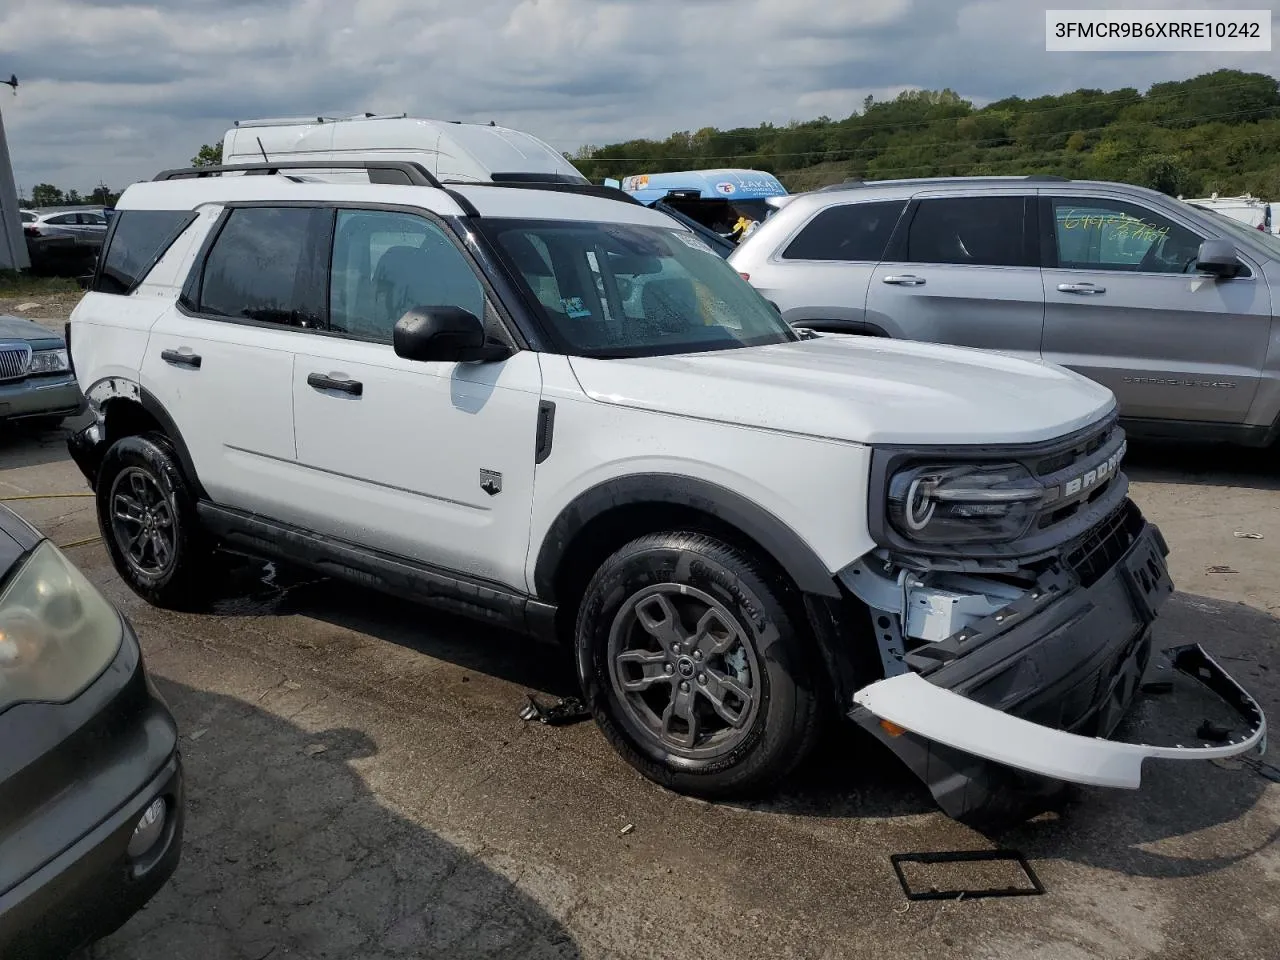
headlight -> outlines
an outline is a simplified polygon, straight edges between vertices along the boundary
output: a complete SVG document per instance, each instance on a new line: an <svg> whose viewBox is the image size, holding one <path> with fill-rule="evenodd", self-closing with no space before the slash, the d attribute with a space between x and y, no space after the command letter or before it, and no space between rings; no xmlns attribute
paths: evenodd
<svg viewBox="0 0 1280 960"><path fill-rule="evenodd" d="M116 611L50 541L44 541L30 555L0 594L0 711L20 701L68 701L83 691L115 657L122 639L122 624Z"/></svg>
<svg viewBox="0 0 1280 960"><path fill-rule="evenodd" d="M66 349L61 349L41 350L32 353L29 368L29 374L43 374L69 371L68 355Z"/></svg>
<svg viewBox="0 0 1280 960"><path fill-rule="evenodd" d="M1035 517L1045 491L1024 466L1015 464L990 466L955 465L914 467L894 474L889 484L888 509L890 519L898 533L909 540L933 544L952 544L974 542L1004 542L1016 540L1024 534Z"/></svg>

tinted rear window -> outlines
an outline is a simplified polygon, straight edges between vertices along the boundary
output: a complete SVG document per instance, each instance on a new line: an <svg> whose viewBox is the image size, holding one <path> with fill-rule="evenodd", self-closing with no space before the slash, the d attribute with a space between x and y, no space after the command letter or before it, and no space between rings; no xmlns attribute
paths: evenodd
<svg viewBox="0 0 1280 960"><path fill-rule="evenodd" d="M819 213L800 233L785 250L782 258L796 260L863 261L877 262L881 260L894 228L905 205L905 201L878 201L833 206Z"/></svg>
<svg viewBox="0 0 1280 960"><path fill-rule="evenodd" d="M98 292L127 295L141 282L177 238L195 218L193 211L126 210L117 215L109 244L104 254L94 288Z"/></svg>
<svg viewBox="0 0 1280 960"><path fill-rule="evenodd" d="M215 316L309 328L323 328L327 323L328 226L334 216L330 209L249 207L233 209L207 256L198 301L199 312Z"/></svg>
<svg viewBox="0 0 1280 960"><path fill-rule="evenodd" d="M908 238L907 261L917 263L999 266L1030 266L1025 237L1025 199L1020 196L924 198L912 221Z"/></svg>

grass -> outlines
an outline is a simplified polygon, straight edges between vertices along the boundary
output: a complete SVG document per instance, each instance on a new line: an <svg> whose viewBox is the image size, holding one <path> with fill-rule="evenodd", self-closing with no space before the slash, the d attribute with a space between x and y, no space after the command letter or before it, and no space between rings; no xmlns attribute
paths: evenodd
<svg viewBox="0 0 1280 960"><path fill-rule="evenodd" d="M35 297L80 292L80 287L74 278L39 276L26 272L3 270L0 274L0 298L12 298Z"/></svg>

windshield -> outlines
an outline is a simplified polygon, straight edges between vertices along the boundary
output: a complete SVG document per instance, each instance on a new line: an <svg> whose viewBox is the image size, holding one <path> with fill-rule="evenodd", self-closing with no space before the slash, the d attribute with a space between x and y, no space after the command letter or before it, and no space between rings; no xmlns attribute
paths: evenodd
<svg viewBox="0 0 1280 960"><path fill-rule="evenodd" d="M1267 231L1249 227L1245 224L1215 209L1195 205L1200 210L1211 215L1219 227L1236 238L1261 247L1274 259L1280 259L1280 238Z"/></svg>
<svg viewBox="0 0 1280 960"><path fill-rule="evenodd" d="M594 357L633 357L729 349L794 341L798 338L773 307L700 239L684 229L616 223L482 219L477 223L510 269L527 286L559 346L570 354Z"/></svg>

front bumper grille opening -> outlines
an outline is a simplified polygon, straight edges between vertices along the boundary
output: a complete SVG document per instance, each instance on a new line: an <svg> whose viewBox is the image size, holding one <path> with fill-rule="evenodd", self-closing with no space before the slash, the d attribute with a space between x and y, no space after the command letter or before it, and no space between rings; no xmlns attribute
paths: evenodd
<svg viewBox="0 0 1280 960"><path fill-rule="evenodd" d="M1140 512L1132 501L1127 500L1093 528L1065 557L1065 563L1086 588L1092 586L1124 556L1141 533L1144 522Z"/></svg>
<svg viewBox="0 0 1280 960"><path fill-rule="evenodd" d="M26 349L5 348L0 350L0 381L17 379L26 375L30 360L30 351Z"/></svg>
<svg viewBox="0 0 1280 960"><path fill-rule="evenodd" d="M1103 497L1111 488L1115 481L1110 480L1090 493L1087 498L1066 505L1056 510L1051 510L1041 515L1038 521L1038 528L1042 530L1063 522Z"/></svg>

